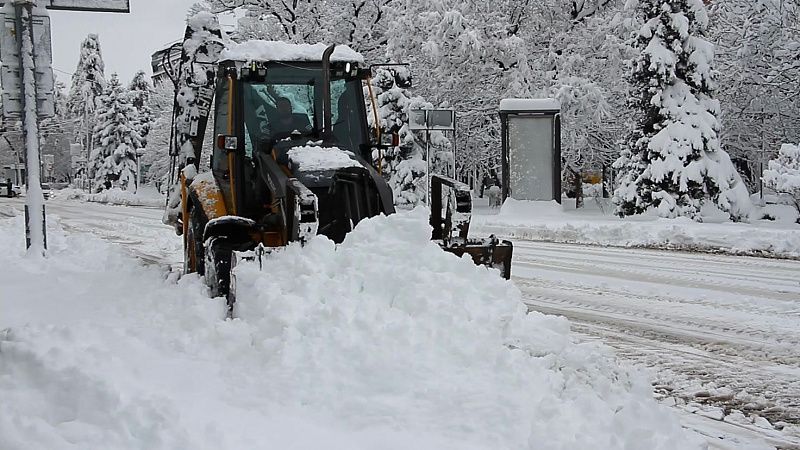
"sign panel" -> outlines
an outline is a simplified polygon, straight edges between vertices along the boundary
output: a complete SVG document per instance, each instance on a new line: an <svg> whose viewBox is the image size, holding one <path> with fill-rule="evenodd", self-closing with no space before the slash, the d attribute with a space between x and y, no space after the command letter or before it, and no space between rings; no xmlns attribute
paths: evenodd
<svg viewBox="0 0 800 450"><path fill-rule="evenodd" d="M129 0L38 0L37 5L53 10L60 10L100 12L109 12L130 13L130 4ZM3 1L0 6L9 2Z"/></svg>
<svg viewBox="0 0 800 450"><path fill-rule="evenodd" d="M426 115L424 110L412 110L408 112L409 118L409 122L408 126L409 130L427 130Z"/></svg>
<svg viewBox="0 0 800 450"><path fill-rule="evenodd" d="M3 113L6 118L19 118L22 113L22 89L20 77L20 66L16 29L16 20L13 14L2 15L2 29L0 29L0 59L2 63L0 70L0 84L2 88ZM50 20L48 16L34 13L33 20L33 37L36 69L35 74L38 114L39 118L48 118L54 116L54 75L51 67L52 55Z"/></svg>
<svg viewBox="0 0 800 450"><path fill-rule="evenodd" d="M448 130L453 131L455 128L455 114L454 110L448 109L432 109L428 110L409 110L409 129L418 131L431 130Z"/></svg>
<svg viewBox="0 0 800 450"><path fill-rule="evenodd" d="M427 123L430 130L454 130L455 122L455 112L452 110L427 110Z"/></svg>

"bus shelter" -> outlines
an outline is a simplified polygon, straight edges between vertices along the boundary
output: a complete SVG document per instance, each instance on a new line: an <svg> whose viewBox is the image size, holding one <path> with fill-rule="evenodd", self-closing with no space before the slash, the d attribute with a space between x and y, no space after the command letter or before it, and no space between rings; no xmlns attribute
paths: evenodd
<svg viewBox="0 0 800 450"><path fill-rule="evenodd" d="M501 122L502 144L502 192L503 200L509 197L519 200L545 201L554 200L561 202L561 171L560 102L555 99L502 99L499 110Z"/></svg>

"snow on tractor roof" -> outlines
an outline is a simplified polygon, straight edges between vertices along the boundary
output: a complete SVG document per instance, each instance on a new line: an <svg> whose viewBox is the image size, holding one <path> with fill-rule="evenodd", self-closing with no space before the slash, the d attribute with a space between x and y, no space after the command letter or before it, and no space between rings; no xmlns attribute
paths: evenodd
<svg viewBox="0 0 800 450"><path fill-rule="evenodd" d="M295 44L279 41L252 40L241 43L232 44L222 52L220 60L247 61L321 61L323 52L328 45L322 43L312 44ZM349 62L364 63L363 56L346 45L337 45L331 57L331 62Z"/></svg>
<svg viewBox="0 0 800 450"><path fill-rule="evenodd" d="M509 98L501 100L499 110L503 112L539 111L557 111L561 109L561 103L556 99L551 98L535 99L529 99Z"/></svg>

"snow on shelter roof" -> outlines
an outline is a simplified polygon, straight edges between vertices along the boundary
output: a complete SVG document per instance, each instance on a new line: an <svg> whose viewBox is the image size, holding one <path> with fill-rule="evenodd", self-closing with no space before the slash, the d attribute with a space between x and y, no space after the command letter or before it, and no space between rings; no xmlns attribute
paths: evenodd
<svg viewBox="0 0 800 450"><path fill-rule="evenodd" d="M560 111L561 105L557 99L550 98L538 99L527 99L509 98L500 100L499 111L503 112L532 111Z"/></svg>
<svg viewBox="0 0 800 450"><path fill-rule="evenodd" d="M279 41L251 40L241 43L232 44L221 53L220 60L249 61L321 61L323 53L328 46L322 43L312 44L295 44ZM363 56L346 45L337 45L331 57L331 62L349 62L364 63Z"/></svg>

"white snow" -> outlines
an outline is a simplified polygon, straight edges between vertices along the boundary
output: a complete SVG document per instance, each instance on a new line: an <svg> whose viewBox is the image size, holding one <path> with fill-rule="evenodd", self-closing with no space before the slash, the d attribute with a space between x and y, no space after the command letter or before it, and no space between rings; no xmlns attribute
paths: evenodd
<svg viewBox="0 0 800 450"><path fill-rule="evenodd" d="M237 266L237 316L247 323L253 347L265 357L251 368L269 381L272 389L255 394L263 401L297 405L327 416L340 418L343 427L367 430L391 426L416 448L554 449L559 448L692 448L695 444L685 436L671 416L654 405L646 382L618 367L605 348L592 344L575 345L571 340L566 320L527 311L515 286L483 267L443 252L431 241L426 209L362 221L338 248L324 237L315 237L304 249L294 245L265 259L261 272L256 261ZM244 392L257 392L244 378L233 380ZM347 445L346 440L327 443L334 448Z"/></svg>
<svg viewBox="0 0 800 450"><path fill-rule="evenodd" d="M561 110L561 104L558 100L553 98L539 99L531 99L509 98L500 100L499 111L504 112L537 111L544 111Z"/></svg>
<svg viewBox="0 0 800 450"><path fill-rule="evenodd" d="M230 44L221 54L220 60L251 61L321 61L323 53L328 45L322 43L310 44L294 44L281 41L252 40L241 43ZM331 57L331 61L340 62L351 62L364 63L363 56L346 45L337 45Z"/></svg>
<svg viewBox="0 0 800 450"><path fill-rule="evenodd" d="M793 221L798 216L782 211L778 216L781 220L753 220L749 223L731 223L711 205L701 211L703 223L698 223L687 218L668 219L656 217L656 213L632 216L623 219L612 215L613 207L601 199L585 199L586 208L574 210L574 200L564 199L564 206L554 202L527 202L508 198L497 215L481 214L483 206L477 203L488 201L475 198L477 214L473 215L472 234L490 233L515 238L547 241L588 244L608 246L665 248L722 252L737 254L760 254L771 256L800 258L800 227ZM775 217L776 206L763 210ZM754 213L755 218L761 217Z"/></svg>
<svg viewBox="0 0 800 450"><path fill-rule="evenodd" d="M113 188L96 193L91 193L78 189L67 188L54 192L53 197L67 199L110 204L115 205L163 207L167 198L151 186L142 186L136 193L118 188Z"/></svg>
<svg viewBox="0 0 800 450"><path fill-rule="evenodd" d="M327 170L333 170L351 167L361 167L360 163L352 158L353 153L334 147L321 147L313 145L305 145L307 146L296 147L289 150L288 155L291 169L296 171L309 172Z"/></svg>
<svg viewBox="0 0 800 450"><path fill-rule="evenodd" d="M608 350L595 344L572 344L566 320L525 311L515 287L487 270L444 253L430 243L424 212L417 212L361 222L337 252L325 237L316 237L307 248L291 247L265 262L265 273L258 273L255 265L240 266L240 319L224 321L224 300L206 298L196 276L185 276L177 283L156 267L145 268L114 245L85 234L66 234L51 220L49 258L39 262L24 258L21 217L0 220L0 265L0 399L0 448L11 450L78 448L130 449L347 448L425 449L700 448L665 407L656 405L645 380L616 366Z"/></svg>

